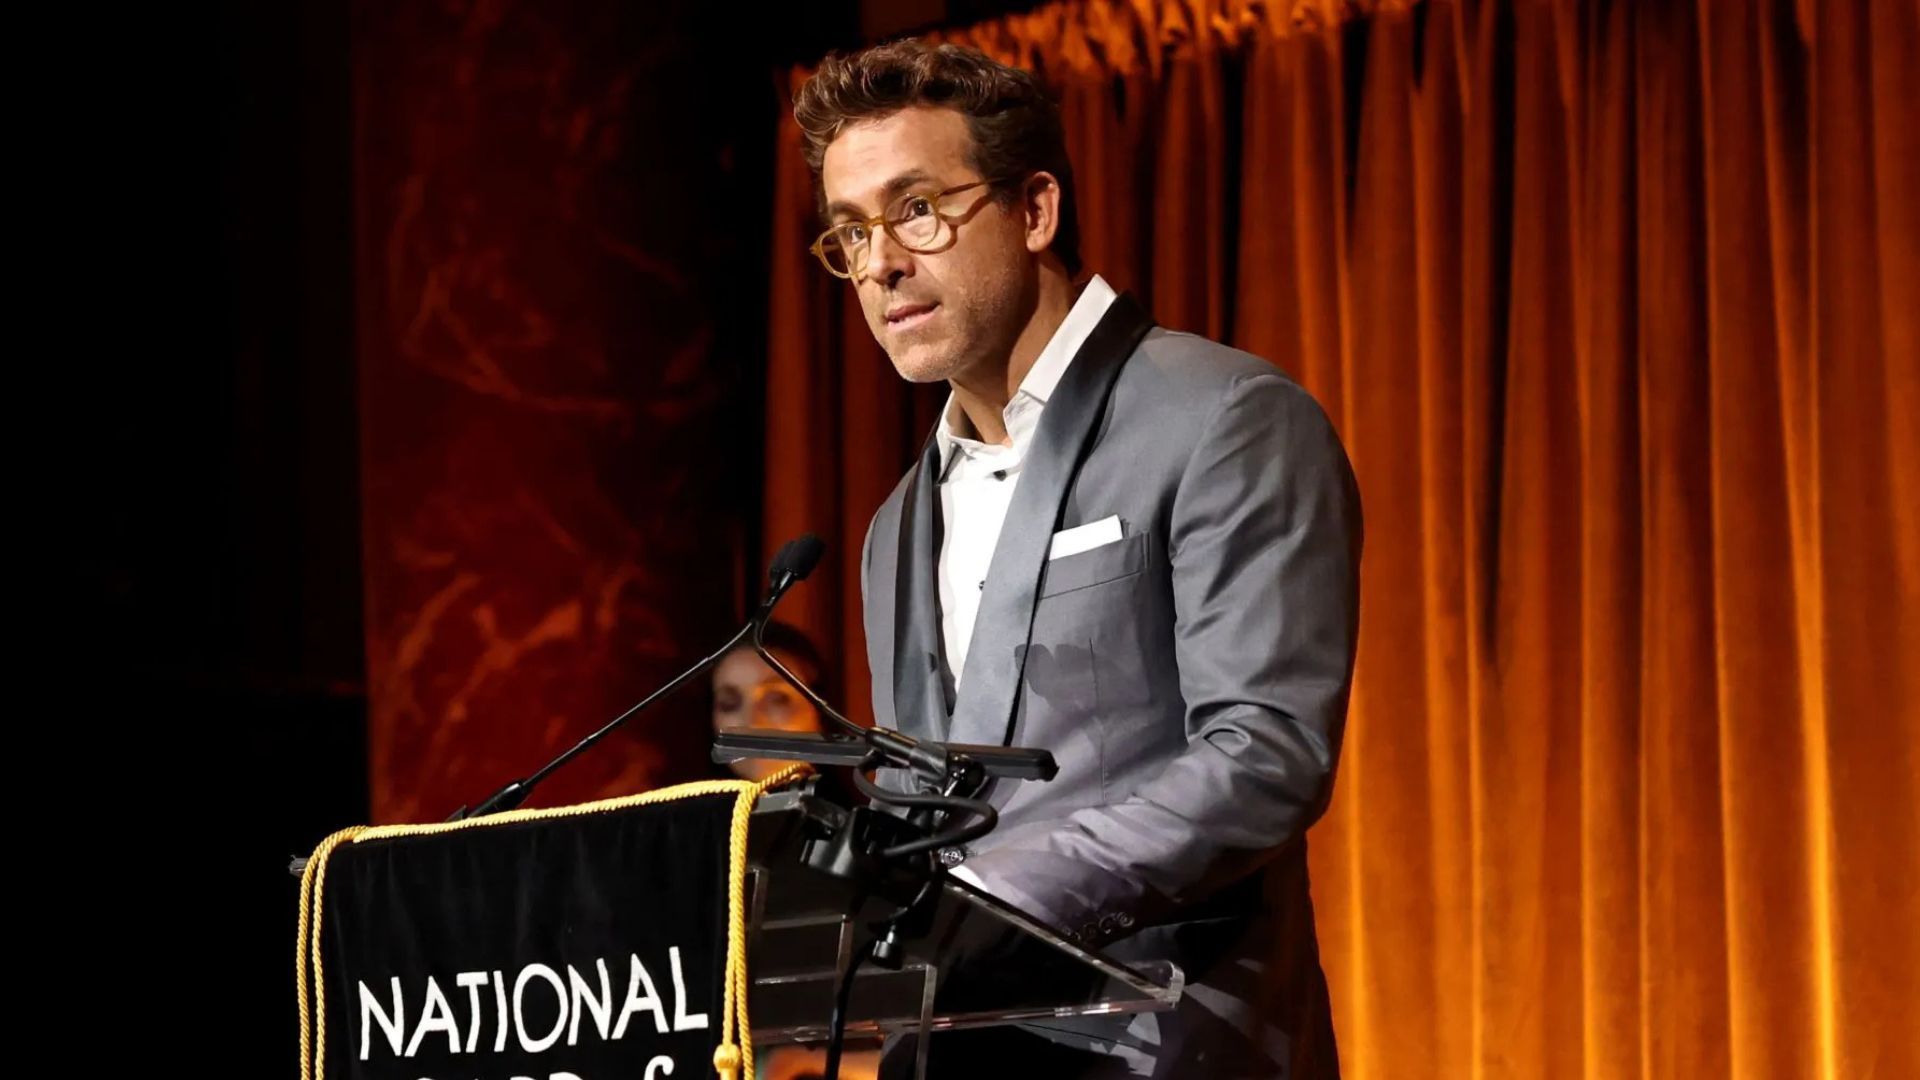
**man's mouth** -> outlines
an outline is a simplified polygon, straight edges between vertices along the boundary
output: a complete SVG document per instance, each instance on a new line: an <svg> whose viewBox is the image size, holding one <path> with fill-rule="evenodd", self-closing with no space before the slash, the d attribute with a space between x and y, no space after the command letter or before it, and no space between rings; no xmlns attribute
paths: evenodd
<svg viewBox="0 0 1920 1080"><path fill-rule="evenodd" d="M938 307L938 303L911 303L896 305L888 309L883 316L889 328L896 330L910 329L927 321Z"/></svg>

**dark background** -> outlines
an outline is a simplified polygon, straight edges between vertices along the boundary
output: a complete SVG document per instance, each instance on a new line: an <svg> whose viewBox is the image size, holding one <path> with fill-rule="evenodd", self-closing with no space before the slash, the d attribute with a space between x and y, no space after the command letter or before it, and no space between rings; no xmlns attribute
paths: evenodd
<svg viewBox="0 0 1920 1080"><path fill-rule="evenodd" d="M98 151L116 178L101 195L127 205L98 234L119 244L116 268L145 282L90 330L113 352L119 388L99 455L84 464L105 486L80 509L93 524L73 552L87 612L99 611L113 664L88 671L126 721L93 736L122 744L134 816L191 817L218 832L181 866L170 840L138 838L133 857L92 865L105 891L125 889L124 873L178 870L163 907L182 918L162 948L192 959L196 977L223 994L222 1030L236 1075L293 1075L296 1027L291 960L297 886L285 863L333 830L369 818L363 349L356 268L368 265L355 170L369 168L364 113L356 114L355 62L429 48L450 8L303 2L225 5L191 19L122 27L126 84L109 110L117 140ZM787 69L838 48L945 21L970 20L1029 4L817 2L755 9L751 28L737 7L679 0L639 5L590 0L540 11L557 53L649 56L628 91L634 101L682 120L630 133L646 154L621 154L613 168L642 210L667 193L662 219L727 222L720 260L698 229L649 233L728 293L724 313L708 311L710 407L734 416L704 483L706 513L735 527L728 576L674 602L718 607L692 616L723 621L759 575L759 380L766 330L764 221L771 201L771 150ZM689 204L673 162L686 154L724 163L724 178ZM672 776L704 767L692 742L662 769ZM146 176L138 203L126 203L123 179Z"/></svg>

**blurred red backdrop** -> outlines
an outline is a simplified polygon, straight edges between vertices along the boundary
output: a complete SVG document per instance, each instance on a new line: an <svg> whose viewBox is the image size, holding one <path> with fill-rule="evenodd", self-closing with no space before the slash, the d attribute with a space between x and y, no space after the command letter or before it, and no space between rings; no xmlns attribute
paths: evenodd
<svg viewBox="0 0 1920 1080"><path fill-rule="evenodd" d="M364 537L373 814L377 821L434 820L538 765L720 641L734 619L757 487L750 473L759 422L742 403L743 374L758 366L758 316L729 324L729 310L761 294L742 285L764 261L763 194L731 171L740 129L728 112L773 91L742 54L731 67L703 58L697 46L714 39L682 5L401 4L360 5L354 29L355 178ZM706 722L696 691L669 702L553 778L534 801L546 805L656 786L703 772ZM698 110L685 108L683 88L729 74Z"/></svg>
<svg viewBox="0 0 1920 1080"><path fill-rule="evenodd" d="M1346 1072L1353 1076L1898 1076L1920 1074L1911 1028L1920 962L1920 418L1920 11L1909 1L1631 5L1539 0L1386 3L1063 2L948 34L1047 73L1064 96L1090 266L1145 298L1162 321L1255 350L1294 373L1327 404L1355 458L1369 517L1359 682L1333 812L1314 834L1316 893ZM363 6L355 35L355 148L371 759L376 819L437 818L576 738L714 641L738 606L751 545L814 529L833 544L829 564L786 609L838 653L851 706L866 709L854 563L867 518L927 430L939 392L908 392L878 353L842 287L809 263L812 199L790 125L778 138L772 205L727 200L729 147L688 130L694 97L756 75L635 10ZM691 697L559 780L547 802L654 785L698 771L705 728ZM769 303L771 348L749 354L723 347L742 303ZM764 424L764 469L736 458L739 430ZM712 153L656 161L657 128ZM757 379L765 356L765 415L735 381Z"/></svg>

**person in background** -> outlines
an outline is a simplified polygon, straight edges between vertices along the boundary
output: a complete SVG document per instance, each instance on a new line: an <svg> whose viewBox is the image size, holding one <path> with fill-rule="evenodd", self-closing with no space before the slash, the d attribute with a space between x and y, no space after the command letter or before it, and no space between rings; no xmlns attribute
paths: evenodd
<svg viewBox="0 0 1920 1080"><path fill-rule="evenodd" d="M730 651L712 671L712 727L715 732L746 729L798 733L821 733L824 721L815 706L782 679L748 644ZM805 634L788 624L769 623L763 639L768 651L813 690L830 700L823 657ZM766 1048L760 1055L755 1073L770 1080L809 1080L821 1076L826 1053L820 1048L788 1046ZM856 1042L842 1059L841 1080L870 1080L878 1074L878 1050L860 1050ZM747 759L725 766L737 777L761 780L792 762L767 759Z"/></svg>
<svg viewBox="0 0 1920 1080"><path fill-rule="evenodd" d="M817 733L823 731L823 719L814 705L788 684L747 643L729 652L711 673L712 725L714 732L749 729L768 732ZM817 648L801 631L787 624L776 622L767 625L763 639L768 651L814 691L827 698L826 665ZM792 763L770 759L746 759L726 766L734 776L759 781Z"/></svg>

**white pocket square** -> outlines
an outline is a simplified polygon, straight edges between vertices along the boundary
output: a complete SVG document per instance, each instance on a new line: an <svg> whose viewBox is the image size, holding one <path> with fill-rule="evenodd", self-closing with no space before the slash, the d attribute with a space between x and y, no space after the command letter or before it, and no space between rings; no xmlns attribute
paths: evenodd
<svg viewBox="0 0 1920 1080"><path fill-rule="evenodd" d="M1124 539L1120 519L1115 515L1080 526L1053 533L1048 559L1053 560L1080 553Z"/></svg>

